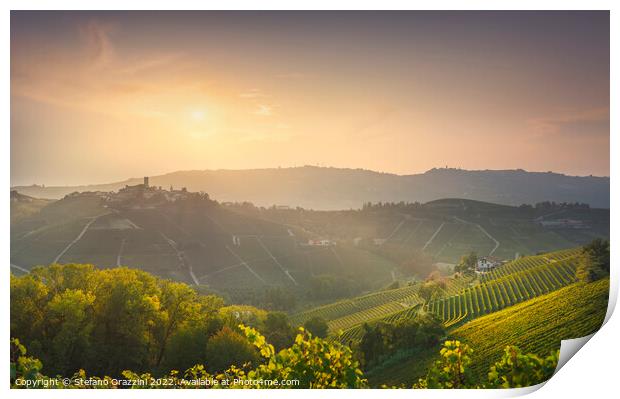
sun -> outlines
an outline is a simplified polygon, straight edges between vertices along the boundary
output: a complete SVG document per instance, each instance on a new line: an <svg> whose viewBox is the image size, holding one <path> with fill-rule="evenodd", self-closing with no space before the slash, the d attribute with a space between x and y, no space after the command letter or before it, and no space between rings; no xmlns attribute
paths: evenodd
<svg viewBox="0 0 620 399"><path fill-rule="evenodd" d="M196 110L191 113L191 119L194 121L199 122L204 120L206 115L205 111L203 110Z"/></svg>

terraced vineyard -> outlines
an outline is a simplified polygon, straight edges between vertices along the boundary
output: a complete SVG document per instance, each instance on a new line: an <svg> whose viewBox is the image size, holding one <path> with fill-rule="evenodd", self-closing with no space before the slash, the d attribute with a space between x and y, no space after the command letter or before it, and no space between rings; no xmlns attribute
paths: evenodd
<svg viewBox="0 0 620 399"><path fill-rule="evenodd" d="M550 253L544 255L530 256L521 258L508 263L480 276L480 280L483 282L503 277L510 274L515 273L534 267L555 262L574 257L579 255L580 251L580 248L574 248Z"/></svg>
<svg viewBox="0 0 620 399"><path fill-rule="evenodd" d="M421 308L422 304L421 299L418 304L383 317L372 319L367 319L347 329L342 331L342 334L335 334L331 336L330 340L336 340L344 344L360 341L364 333L363 324L366 322L376 322L397 323L402 320L406 320L414 317Z"/></svg>
<svg viewBox="0 0 620 399"><path fill-rule="evenodd" d="M418 296L419 284L398 289L380 292L315 308L292 316L291 319L294 324L300 325L310 318L317 316L325 319L328 323L332 339L347 343L360 340L363 334L363 324L370 322L393 322L413 317L421 308L434 314L448 327L455 327L469 320L488 314L553 291L575 282L575 274L580 250L577 248L536 256L522 258L506 264L480 277L463 277L444 280L446 284L441 297L426 303Z"/></svg>
<svg viewBox="0 0 620 399"><path fill-rule="evenodd" d="M328 321L331 331L338 331L366 321L380 318L406 309L422 302L421 298L417 294L419 288L419 284L414 285L391 290L382 291L351 299L337 302L309 310L292 316L291 320L294 325L302 325L305 321L315 317L320 317Z"/></svg>
<svg viewBox="0 0 620 399"><path fill-rule="evenodd" d="M500 359L505 345L515 345L527 352L535 353L542 356L547 355L549 351L559 349L561 340L580 337L593 333L600 328L607 310L609 287L609 278L590 283L577 283L531 300L469 322L452 331L451 336L467 343L475 350L472 356L473 371L481 378L485 380L489 365Z"/></svg>
<svg viewBox="0 0 620 399"><path fill-rule="evenodd" d="M427 309L441 319L448 328L466 321L551 292L575 282L575 273L577 266L578 258L574 256L549 263L540 263L539 257L533 257L534 259L523 258L517 265L508 264L497 269L499 277L481 283L465 289L456 295L433 301L427 304ZM499 271L505 267L509 267L504 271Z"/></svg>

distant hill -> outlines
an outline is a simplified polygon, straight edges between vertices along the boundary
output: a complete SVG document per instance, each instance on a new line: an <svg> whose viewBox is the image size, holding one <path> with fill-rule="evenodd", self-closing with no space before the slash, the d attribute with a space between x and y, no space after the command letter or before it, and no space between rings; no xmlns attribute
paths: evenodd
<svg viewBox="0 0 620 399"><path fill-rule="evenodd" d="M44 207L54 201L51 200L35 198L21 194L19 192L12 190L10 194L11 214L11 223L21 220L37 213Z"/></svg>
<svg viewBox="0 0 620 399"><path fill-rule="evenodd" d="M530 204L545 201L586 203L595 208L610 208L610 177L572 176L549 172L529 172L522 170L487 170L473 171L457 169L432 169L422 174L400 175L364 170L305 166L303 167L241 170L223 170L179 171L158 176L151 176L150 181L152 185L167 187L186 187L190 191L204 191L217 201L248 201L260 206L284 205L326 210L360 208L364 202L386 202L413 201L426 202L442 198L464 198L508 205ZM42 198L60 198L69 193L77 191L108 191L117 190L127 184L138 184L142 182L142 177L114 183L79 186L18 186L11 188L25 195Z"/></svg>

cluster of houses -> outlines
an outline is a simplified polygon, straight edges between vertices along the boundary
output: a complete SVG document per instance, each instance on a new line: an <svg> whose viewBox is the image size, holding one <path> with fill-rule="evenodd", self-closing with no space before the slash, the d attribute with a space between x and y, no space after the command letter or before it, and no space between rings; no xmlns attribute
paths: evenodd
<svg viewBox="0 0 620 399"><path fill-rule="evenodd" d="M152 206L159 203L172 202L198 195L208 197L207 194L190 193L185 186L178 191L171 186L169 190L164 189L160 186L151 186L149 183L149 177L144 177L143 183L135 185L127 185L116 192L95 191L83 192L77 192L69 194L68 197L98 197L108 203L114 204L133 203L132 207L144 207L139 203L148 203Z"/></svg>

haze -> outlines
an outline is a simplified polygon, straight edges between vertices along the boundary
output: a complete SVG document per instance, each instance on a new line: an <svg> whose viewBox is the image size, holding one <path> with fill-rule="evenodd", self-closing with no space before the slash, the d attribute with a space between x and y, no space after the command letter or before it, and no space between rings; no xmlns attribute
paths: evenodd
<svg viewBox="0 0 620 399"><path fill-rule="evenodd" d="M609 175L609 12L78 12L20 12L11 13L11 184L81 184L116 181L132 176L154 175L177 170L292 166L306 164L345 167L357 167L402 174L415 173L445 165L470 169L520 169L560 172L575 175Z"/></svg>

